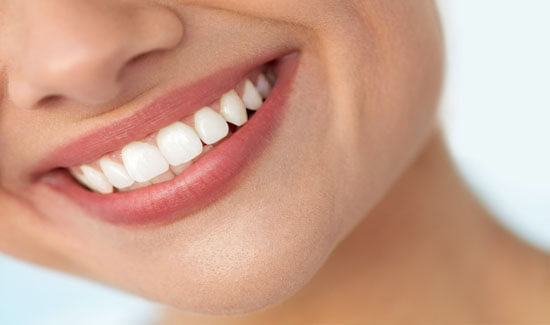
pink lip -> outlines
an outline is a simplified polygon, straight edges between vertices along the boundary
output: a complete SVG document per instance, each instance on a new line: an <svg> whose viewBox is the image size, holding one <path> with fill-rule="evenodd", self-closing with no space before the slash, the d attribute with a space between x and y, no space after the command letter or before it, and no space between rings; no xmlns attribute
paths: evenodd
<svg viewBox="0 0 550 325"><path fill-rule="evenodd" d="M68 197L94 217L113 224L126 225L138 225L167 222L190 214L211 202L230 189L232 182L249 163L255 157L267 146L270 138L280 123L286 107L286 100L292 88L292 83L298 62L298 54L291 54L286 56L280 63L278 69L278 80L271 94L260 110L242 127L235 133L217 145L190 167L171 181L128 192L123 192L106 195L97 194L84 189L73 180L66 171L59 171L54 174L55 182L49 182L49 186ZM135 115L99 131L88 135L56 151L56 159L49 162L55 166L72 166L98 156L98 152L110 151L120 147L133 139L139 138L160 128L170 122L179 119L218 97L239 81L250 69L250 64L245 68L241 67L228 70L195 85L161 98ZM147 122L146 130L141 130L134 124L143 125ZM222 85L218 80L226 80Z"/></svg>

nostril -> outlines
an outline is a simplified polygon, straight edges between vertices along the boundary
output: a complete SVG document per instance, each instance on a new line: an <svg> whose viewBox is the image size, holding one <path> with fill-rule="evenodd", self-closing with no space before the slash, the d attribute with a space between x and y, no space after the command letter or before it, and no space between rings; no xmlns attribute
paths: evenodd
<svg viewBox="0 0 550 325"><path fill-rule="evenodd" d="M44 107L53 106L58 103L62 100L62 96L60 95L50 95L41 99L36 105L39 107Z"/></svg>
<svg viewBox="0 0 550 325"><path fill-rule="evenodd" d="M160 54L165 51L158 49L160 50L153 50L142 53L135 56L131 58L127 61L126 66L129 67L137 65L153 57L158 54Z"/></svg>
<svg viewBox="0 0 550 325"><path fill-rule="evenodd" d="M144 60L148 57L155 51L151 51L149 52L143 53L136 56L130 59L127 64L129 65L133 65L139 62Z"/></svg>
<svg viewBox="0 0 550 325"><path fill-rule="evenodd" d="M8 95L16 106L29 108L58 105L60 101L74 102L92 106L106 104L116 99L125 91L129 93L141 89L141 76L145 75L160 62L159 56L172 50L179 42L183 33L183 26L177 15L169 9L159 6L152 6L137 4L130 6L120 4L116 1L75 1L59 10L57 6L44 4L52 1L46 1L36 6L29 6L30 24L24 34L23 44L14 55L20 57L9 77ZM4 66L0 63L0 96L2 96Z"/></svg>
<svg viewBox="0 0 550 325"><path fill-rule="evenodd" d="M123 67L120 70L117 76L117 81L119 81L125 77L127 75L128 71L136 68L143 64L154 56L163 52L162 50L153 50L151 51L145 52L137 55L127 60Z"/></svg>

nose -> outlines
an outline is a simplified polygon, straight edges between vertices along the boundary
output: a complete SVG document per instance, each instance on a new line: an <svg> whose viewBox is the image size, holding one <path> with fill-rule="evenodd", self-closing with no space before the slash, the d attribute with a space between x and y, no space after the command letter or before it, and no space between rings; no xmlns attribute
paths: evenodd
<svg viewBox="0 0 550 325"><path fill-rule="evenodd" d="M116 98L126 86L121 76L126 69L143 57L153 53L164 52L174 48L180 43L183 33L183 25L176 14L164 7L143 1L83 0L20 0L18 7L21 12L22 21L18 23L18 43L22 44L15 51L13 60L15 67L9 77L8 94L13 103L22 108L34 108L45 98L59 97L91 105L106 103Z"/></svg>

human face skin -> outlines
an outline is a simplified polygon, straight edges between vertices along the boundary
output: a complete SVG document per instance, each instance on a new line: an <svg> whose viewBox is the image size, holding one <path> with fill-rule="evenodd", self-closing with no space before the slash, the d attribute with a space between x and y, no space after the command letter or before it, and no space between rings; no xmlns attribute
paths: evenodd
<svg viewBox="0 0 550 325"><path fill-rule="evenodd" d="M397 0L363 1L224 1L4 0L0 2L0 59L3 87L0 115L0 201L4 214L0 220L0 250L14 256L93 279L178 308L199 313L230 314L250 312L280 302L304 286L319 269L336 245L368 214L416 155L433 127L441 79L442 56L439 24L434 2L427 0L409 2ZM194 112L217 99L257 67L275 58L277 80L269 99L245 125L219 143L175 179L126 193L92 194L69 177L67 170L96 160L134 141L140 141L179 119L192 124Z"/></svg>

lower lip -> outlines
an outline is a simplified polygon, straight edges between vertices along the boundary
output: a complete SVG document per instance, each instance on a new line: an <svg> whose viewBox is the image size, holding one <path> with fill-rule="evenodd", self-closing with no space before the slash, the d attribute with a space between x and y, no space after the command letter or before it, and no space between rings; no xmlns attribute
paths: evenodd
<svg viewBox="0 0 550 325"><path fill-rule="evenodd" d="M295 73L298 65L298 54L287 56L279 65L277 82L272 92L260 110L243 126L235 133L218 144L195 163L171 181L131 191L104 195L91 192L78 185L66 171L58 171L55 176L56 182L49 184L53 189L68 197L93 217L112 224L123 225L137 225L154 224L171 222L189 215L211 203L229 191L235 184L234 180L266 146L281 122L283 114L287 107L287 99L291 91Z"/></svg>

